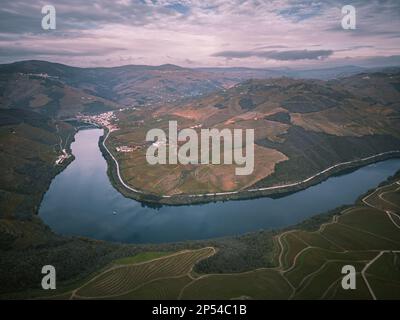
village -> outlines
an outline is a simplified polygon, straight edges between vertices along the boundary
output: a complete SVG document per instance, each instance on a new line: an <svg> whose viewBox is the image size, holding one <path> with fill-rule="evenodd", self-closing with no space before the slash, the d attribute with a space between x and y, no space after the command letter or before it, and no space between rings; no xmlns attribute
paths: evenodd
<svg viewBox="0 0 400 320"><path fill-rule="evenodd" d="M113 111L103 113L96 115L78 115L77 118L80 121L98 126L107 129L110 133L119 130L119 127L114 123L118 120ZM115 146L115 150L120 153L129 153L135 151L140 150L144 147L141 145L123 145L121 146ZM121 111L125 110L127 108L122 108L118 110Z"/></svg>
<svg viewBox="0 0 400 320"><path fill-rule="evenodd" d="M77 115L76 119L82 122L94 125L101 127L106 128L111 132L118 130L119 130L119 127L113 123L116 121L116 117L113 111L108 111L110 112L107 112L95 115Z"/></svg>

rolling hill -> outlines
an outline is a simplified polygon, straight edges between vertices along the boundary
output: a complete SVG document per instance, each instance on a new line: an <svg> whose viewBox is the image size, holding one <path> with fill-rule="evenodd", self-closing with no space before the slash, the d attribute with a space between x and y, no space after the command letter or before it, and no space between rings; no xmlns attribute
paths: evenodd
<svg viewBox="0 0 400 320"><path fill-rule="evenodd" d="M93 112L116 108L115 104L127 106L152 106L162 105L196 97L223 89L227 89L241 82L251 79L265 79L285 76L297 78L314 78L329 79L346 75L352 75L365 69L351 66L336 68L313 70L269 69L237 68L185 68L169 64L157 66L133 65L105 68L81 68L43 61L30 60L0 65L0 107L27 107L40 108L45 113L52 116L67 117L78 112Z"/></svg>
<svg viewBox="0 0 400 320"><path fill-rule="evenodd" d="M66 86L71 87L90 96L95 96L128 106L133 105L143 105L170 102L183 98L196 96L219 89L226 85L230 85L232 81L226 80L219 76L199 70L184 68L173 65L149 66L133 65L109 68L79 68L53 63L41 61L23 61L10 64L0 65L0 73L5 83L11 86L14 84L12 77L18 74L29 75L46 74ZM3 96L7 97L7 93L3 92Z"/></svg>
<svg viewBox="0 0 400 320"><path fill-rule="evenodd" d="M50 117L57 118L66 118L73 117L79 113L90 114L114 110L118 108L118 104L114 102L89 94L80 89L72 87L60 81L57 77L49 76L43 73L34 74L24 73L18 73L8 74L0 73L0 81L1 99L0 108L5 109L29 109Z"/></svg>
<svg viewBox="0 0 400 320"><path fill-rule="evenodd" d="M52 179L72 158L65 159L65 163L56 166L56 161L62 153L62 149L68 150L75 131L73 127L63 122L56 121L29 110L15 109L11 110L0 110L0 218L29 218L37 212L37 208Z"/></svg>
<svg viewBox="0 0 400 320"><path fill-rule="evenodd" d="M144 142L146 133L151 127L167 128L169 120L177 120L179 128L255 129L255 169L251 176L238 178L230 165L177 165L157 165L151 166L146 163L144 150L136 150L130 153L113 153L120 163L122 178L133 187L155 195L166 195L175 197L156 201L189 201L184 195L212 193L241 192L241 194L230 194L222 198L248 197L252 196L245 191L257 189L256 196L272 193L272 191L259 189L296 184L341 163L350 163L349 166L362 164L359 160L375 155L400 150L399 112L400 104L400 73L385 73L379 72L326 81L285 78L246 81L226 89L176 104L162 106L153 112L127 111L118 114L120 130L113 132L107 142L112 151L118 146L133 143L139 144ZM342 170L348 166L344 165L334 169L329 174ZM328 175L320 175L313 183L323 180ZM282 187L282 192L291 190ZM202 197L197 200L206 201Z"/></svg>

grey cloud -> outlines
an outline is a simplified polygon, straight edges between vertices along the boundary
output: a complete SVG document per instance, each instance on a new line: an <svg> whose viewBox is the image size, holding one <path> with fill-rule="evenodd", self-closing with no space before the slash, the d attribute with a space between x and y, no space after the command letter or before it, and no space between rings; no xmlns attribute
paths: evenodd
<svg viewBox="0 0 400 320"><path fill-rule="evenodd" d="M296 22L300 22L314 17L321 14L325 8L322 2L318 1L308 0L304 0L302 1L295 1L297 2L290 1L287 6L284 7L277 10L277 14L292 21Z"/></svg>
<svg viewBox="0 0 400 320"><path fill-rule="evenodd" d="M185 58L185 63L191 65L199 64L195 61L187 58L186 60Z"/></svg>
<svg viewBox="0 0 400 320"><path fill-rule="evenodd" d="M119 48L105 49L105 51L76 47L90 38L95 47L113 46L102 41L102 30L96 33L92 30L113 28L112 24L120 24L128 29L137 29L138 39L142 30L169 30L182 33L182 40L167 35L166 45L171 45L168 41L187 44L187 52L179 53L168 47L174 58L166 56L165 62L179 63L194 53L193 59L198 63L214 63L200 59L209 59L210 55L209 50L197 55L196 48L190 35L202 35L206 41L222 21L228 33L233 32L236 25L229 25L237 20L239 28L243 20L243 31L256 13L266 17L279 18L283 25L281 38L277 35L259 34L259 30L255 30L254 35L250 30L248 38L239 31L237 37L231 39L216 30L215 39L215 46L222 49L234 46L242 51L226 51L216 52L213 56L231 59L241 59L251 57L281 61L309 60L316 64L321 60L331 56L333 52L349 51L349 56L355 56L356 49L369 48L363 44L372 44L369 55L394 54L399 51L384 49L389 46L398 47L400 36L400 0L353 0L349 2L357 8L357 30L343 30L340 23L342 2L338 0L206 0L142 0L120 1L98 0L87 1L79 0L51 0L47 2L23 0L3 1L0 7L0 57L8 56L11 61L14 57L35 58L50 54L55 59L60 57L66 61L68 57L95 56L110 54L135 56L134 44L127 43L126 47L132 50L128 53ZM57 11L57 30L45 32L41 28L41 6L47 3L53 4ZM153 39L145 39L140 55L159 59L163 51L164 38L160 39L155 34ZM37 47L43 39L46 45L52 44L53 50L28 48L34 43ZM295 26L300 28L286 38L285 30L292 30ZM115 34L116 39L128 41L123 35ZM297 50L299 42L307 50ZM251 26L257 29L263 26L261 21L259 25ZM115 46L126 46L116 40ZM231 44L225 47L217 41ZM320 48L313 44L321 42ZM238 62L222 61L226 64ZM204 23L204 30L198 27ZM311 31L310 26L315 29L315 34ZM321 50L327 47L334 50ZM162 48L155 51L153 47ZM111 34L106 32L108 39ZM51 42L56 38L60 41ZM98 38L98 43L92 38ZM199 40L199 45L205 44ZM85 41L78 41L83 37ZM17 45L18 40L22 45ZM128 28L132 26L140 28Z"/></svg>
<svg viewBox="0 0 400 320"><path fill-rule="evenodd" d="M375 46L369 45L354 45L356 46L351 46L347 48L335 50L335 52L345 52L357 50L362 49L368 49L375 48Z"/></svg>
<svg viewBox="0 0 400 320"><path fill-rule="evenodd" d="M132 0L128 6L119 2L106 0L83 1L79 0L52 0L51 4L56 7L59 27L67 30L96 28L99 24L112 23L121 23L129 25L144 25L156 22L160 19L170 17L179 17L179 19L191 14L192 8L200 10L206 8L212 12L219 12L223 14L225 10L229 12L233 7L240 11L240 4L248 2L240 0L232 0L223 5L218 1L209 5L202 4L199 8L199 1L192 0L179 1ZM43 3L24 0L13 0L2 4L0 11L0 31L5 32L11 32L16 33L40 31L41 9ZM333 7L338 9L338 22L341 16L340 9L343 4L336 0L282 0L274 11L278 15L290 20L298 22L320 16ZM398 19L400 11L400 2L396 0L377 0L370 3L364 0L355 0L351 2L357 9L363 10L360 19L366 19L367 23L371 21L376 22L387 23L388 19L393 20ZM244 14L246 9L242 12L237 12Z"/></svg>
<svg viewBox="0 0 400 320"><path fill-rule="evenodd" d="M213 54L214 57L222 57L230 59L237 58L244 58L255 57L283 61L308 60L320 60L328 57L333 54L333 50L291 50L289 51L223 51Z"/></svg>
<svg viewBox="0 0 400 320"><path fill-rule="evenodd" d="M254 48L254 50L271 49L285 49L289 48L288 46L280 45L264 45L266 46L261 46Z"/></svg>
<svg viewBox="0 0 400 320"><path fill-rule="evenodd" d="M93 1L71 0L54 0L50 2L56 8L57 20L57 29L63 31L81 31L87 29L92 29L110 23L120 23L128 25L145 25L166 17L173 17L179 14L176 7L156 6L149 6L145 2L138 0L132 0L130 5L124 5L114 1L98 0ZM41 13L42 3L36 3L24 0L15 0L2 4L0 11L0 30L4 33L14 33L18 34L29 33L39 33L43 31L41 27L41 20L43 16Z"/></svg>
<svg viewBox="0 0 400 320"><path fill-rule="evenodd" d="M363 37L368 38L372 36L376 36L382 38L395 38L400 37L400 33L397 29L397 27L400 27L400 25L398 22L398 26L392 26L388 23L385 24L383 28L379 23L369 23L371 24L365 23L358 23L357 28L353 30L345 30L338 24L325 29L324 31L333 32L343 33L345 35L353 37Z"/></svg>
<svg viewBox="0 0 400 320"><path fill-rule="evenodd" d="M0 57L19 57L46 56L56 55L59 56L101 56L106 54L113 53L121 51L126 51L126 48L115 47L95 48L87 48L75 50L68 50L56 48L35 48L20 46L9 47L4 50L4 47L0 47Z"/></svg>

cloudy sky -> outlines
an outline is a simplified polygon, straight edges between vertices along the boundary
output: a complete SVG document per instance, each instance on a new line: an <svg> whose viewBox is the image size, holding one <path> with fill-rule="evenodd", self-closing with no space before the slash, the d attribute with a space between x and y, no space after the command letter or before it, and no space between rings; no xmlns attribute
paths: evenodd
<svg viewBox="0 0 400 320"><path fill-rule="evenodd" d="M354 64L369 66L400 64L400 0L350 0L346 1L326 0L192 0L118 0L114 1L96 0L55 0L41 1L19 0L2 0L0 7L0 64L21 60L37 59L64 63L77 66L114 66L128 64L143 64L156 65L168 63L191 67L221 66L270 67L315 67ZM341 26L342 15L341 8L348 3L356 8L357 30L344 30ZM56 8L56 30L43 30L41 26L42 15L41 8L49 3Z"/></svg>

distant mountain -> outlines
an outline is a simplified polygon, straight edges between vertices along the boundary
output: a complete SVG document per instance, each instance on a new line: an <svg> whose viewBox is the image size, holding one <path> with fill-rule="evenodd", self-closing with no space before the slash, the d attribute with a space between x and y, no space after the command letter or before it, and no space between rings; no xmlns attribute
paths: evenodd
<svg viewBox="0 0 400 320"><path fill-rule="evenodd" d="M0 109L29 109L54 118L66 118L71 117L79 113L95 113L108 111L118 108L118 104L114 102L89 94L82 90L73 87L64 83L56 76L48 76L48 74L43 72L39 73L22 73L21 72L8 74L0 73L0 92L1 96Z"/></svg>
<svg viewBox="0 0 400 320"><path fill-rule="evenodd" d="M331 68L314 69L298 70L288 70L286 73L287 76L295 78L309 79L313 79L328 80L330 79L346 77L363 72L365 72L369 69L361 67L349 65L350 66L343 66Z"/></svg>
<svg viewBox="0 0 400 320"><path fill-rule="evenodd" d="M400 82L399 80L400 68L386 68L382 69L373 69L377 72L366 72L341 79L331 81L331 83L346 89L350 90L364 101L374 105L380 105L393 107L395 109L400 111Z"/></svg>
<svg viewBox="0 0 400 320"><path fill-rule="evenodd" d="M223 88L226 84L231 85L232 81L226 81L216 75L202 71L185 68L173 65L150 66L132 65L109 68L82 68L70 67L65 65L41 61L24 61L0 66L0 74L4 80L15 74L39 74L44 73L55 78L62 83L83 91L87 94L114 101L115 103L127 105L141 105L171 102L183 98L196 96Z"/></svg>
<svg viewBox="0 0 400 320"><path fill-rule="evenodd" d="M223 75L228 78L236 79L239 83L244 80L255 79L264 79L275 78L285 76L285 77L309 79L314 79L327 80L335 78L344 77L367 71L369 69L356 66L353 66L344 66L331 68L311 69L300 69L280 68L268 69L246 68L201 68L197 70L207 71L211 73Z"/></svg>
<svg viewBox="0 0 400 320"><path fill-rule="evenodd" d="M173 107L167 105L156 112L160 114L170 112L201 120L205 126L211 126L222 121L244 121L251 117L255 117L261 120L260 116L269 116L278 113L285 113L292 116L291 120L309 117L314 114L321 113L330 117L337 117L330 119L338 122L338 129L341 135L363 135L357 132L362 126L367 116L371 111L369 124L371 128L377 124L378 117L386 117L391 114L393 115L400 111L400 69L397 73L387 72L364 73L327 81L312 79L295 79L285 77L261 80L248 80L236 85L229 89L206 95L199 99L194 99ZM344 122L340 123L340 116L349 113L348 117L354 125L347 127L343 126L339 128ZM361 119L354 112L362 112L365 118ZM390 127L379 126L380 130L384 131ZM322 131L327 129L321 128Z"/></svg>
<svg viewBox="0 0 400 320"><path fill-rule="evenodd" d="M80 112L85 113L100 112L110 110L124 106L161 106L167 104L176 103L184 99L189 99L228 89L244 81L252 79L268 79L282 77L324 79L332 79L369 71L363 68L352 66L311 70L274 69L234 68L199 68L191 69L169 64L158 66L130 65L108 68L81 68L43 61L31 60L0 65L0 108L29 108L47 115L58 117L68 117Z"/></svg>

